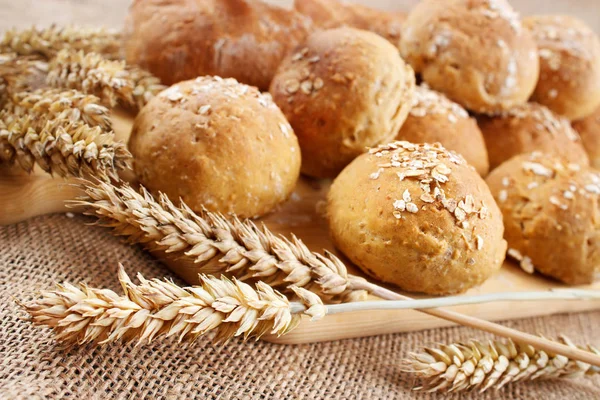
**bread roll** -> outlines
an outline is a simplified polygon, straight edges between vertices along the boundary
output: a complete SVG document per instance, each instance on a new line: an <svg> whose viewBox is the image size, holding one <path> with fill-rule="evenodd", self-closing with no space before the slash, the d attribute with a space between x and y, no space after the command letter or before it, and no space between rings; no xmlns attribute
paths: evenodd
<svg viewBox="0 0 600 400"><path fill-rule="evenodd" d="M503 238L502 216L485 182L458 154L448 151L439 145L418 145L399 141L377 147L355 159L334 181L327 198L327 214L332 238L337 248L366 273L380 280L394 284L406 290L431 294L448 294L462 292L484 281L502 265L507 245Z"/></svg>
<svg viewBox="0 0 600 400"><path fill-rule="evenodd" d="M591 166L597 169L600 169L600 107L593 113L585 118L572 123L573 128L579 133L582 143L588 155Z"/></svg>
<svg viewBox="0 0 600 400"><path fill-rule="evenodd" d="M600 177L596 171L588 167L568 163L558 158L538 153L518 155L512 158L490 173L487 182L503 214L505 229L505 237L508 242L509 255L521 262L522 267L530 272L535 270L569 284L591 283L600 271L600 210L599 205Z"/></svg>
<svg viewBox="0 0 600 400"><path fill-rule="evenodd" d="M393 45L398 47L403 22L406 18L406 13L400 12L383 11L371 8L363 5L352 3L346 3L335 0L294 0L294 7L297 11L311 18L315 26L322 29L332 29L346 26L370 31L379 35L390 41Z"/></svg>
<svg viewBox="0 0 600 400"><path fill-rule="evenodd" d="M404 58L431 88L446 94L449 98L470 110L482 113L497 112L527 101L534 89L538 78L539 66L536 46L531 35L522 25L518 15L505 0L423 0L412 9L404 23L401 39L401 51Z"/></svg>
<svg viewBox="0 0 600 400"><path fill-rule="evenodd" d="M224 213L234 213L241 217L255 217L267 213L290 195L299 176L300 162L300 152L297 140L292 129L281 112L273 102L269 94L262 94L255 88L241 84L233 79L223 79L216 77L201 77L171 86L150 101L141 111L135 120L129 142L129 148L134 157L135 171L141 183L151 190L164 192L172 199L182 198L193 210L207 209Z"/></svg>
<svg viewBox="0 0 600 400"><path fill-rule="evenodd" d="M365 151L367 147L392 140L410 109L410 101L415 85L415 78L412 69L403 62L395 48L387 41L374 33L350 28L341 28L316 32L310 35L305 43L283 61L271 85L270 91L276 104L281 108L297 135L302 151L302 172L307 175L321 178L334 177L354 158Z"/></svg>
<svg viewBox="0 0 600 400"><path fill-rule="evenodd" d="M241 82L266 90L282 58L306 37L311 28L310 19L293 11L274 6L255 0L135 0L126 19L124 33L124 48L127 62L140 65L157 76L166 84L170 84L204 75L215 75L234 78Z"/></svg>
<svg viewBox="0 0 600 400"><path fill-rule="evenodd" d="M494 169L503 162L516 155L538 151L549 154L559 154L567 160L577 163L588 165L589 161L578 134L572 128L569 122L564 118L558 116L545 107L535 103L526 103L526 104L514 107L498 116L492 117L480 116L479 121L479 126L483 134L487 148L489 158L490 168Z"/></svg>
<svg viewBox="0 0 600 400"><path fill-rule="evenodd" d="M440 93L431 90L422 85L416 88L412 101L413 105L395 140L402 140L414 143L441 143L446 149L455 151L463 156L470 165L474 166L478 173L484 177L487 173L489 168L487 151L482 134L477 125L476 121L459 105L451 101Z"/></svg>
<svg viewBox="0 0 600 400"><path fill-rule="evenodd" d="M573 17L567 16L532 16L523 19L524 26L531 31L539 49L540 77L532 97L533 101L546 105L551 110L572 120L584 118L593 112L600 104L600 40L593 30L583 22Z"/></svg>

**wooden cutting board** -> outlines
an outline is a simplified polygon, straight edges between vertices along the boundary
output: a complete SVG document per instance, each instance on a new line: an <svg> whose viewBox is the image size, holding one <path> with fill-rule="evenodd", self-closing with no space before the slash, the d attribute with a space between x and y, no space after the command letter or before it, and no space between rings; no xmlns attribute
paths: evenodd
<svg viewBox="0 0 600 400"><path fill-rule="evenodd" d="M450 323L413 310L401 310L395 311L383 310L339 314L328 316L314 323L305 318L293 332L281 337L267 336L266 340L277 343L294 344L315 342L391 333L421 330L451 325ZM67 212L63 201L78 195L78 190L62 179L54 179L43 173L26 175L15 169L2 168L0 172L0 224L14 223L34 216L55 212ZM322 216L324 201L329 185L329 181L319 181L301 178L291 198L277 210L261 220L273 231L285 235L293 233L303 240L313 251L331 250L344 259L342 255L336 252L329 238L326 221ZM575 301L547 301L514 303L504 302L453 307L453 310L476 317L493 321L514 319L558 313L600 309L600 300L579 300ZM510 262L505 262L503 268L479 287L469 290L466 294L480 294L509 291L541 291L565 286L538 275L529 275ZM114 127L118 137L124 141L128 138L132 120L127 114L117 113L114 117ZM354 266L347 262L350 272L360 274ZM600 289L600 282L582 288ZM404 293L413 297L423 297L417 295Z"/></svg>

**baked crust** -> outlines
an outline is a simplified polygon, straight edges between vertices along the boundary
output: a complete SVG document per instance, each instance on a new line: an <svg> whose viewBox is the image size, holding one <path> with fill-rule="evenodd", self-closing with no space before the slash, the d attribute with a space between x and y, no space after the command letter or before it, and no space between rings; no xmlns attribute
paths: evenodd
<svg viewBox="0 0 600 400"><path fill-rule="evenodd" d="M588 155L590 161L590 165L596 169L600 169L600 107L595 112L585 118L572 123L573 128L579 133L582 143Z"/></svg>
<svg viewBox="0 0 600 400"><path fill-rule="evenodd" d="M412 69L402 61L396 49L387 41L374 33L350 28L340 28L316 32L310 35L305 43L283 61L270 87L270 93L296 132L302 151L302 172L307 175L322 178L335 177L349 162L372 146L392 140L405 119L411 106L410 101L415 85L415 78Z"/></svg>
<svg viewBox="0 0 600 400"><path fill-rule="evenodd" d="M337 248L366 273L380 280L394 284L405 290L435 294L459 293L480 284L501 267L506 249L506 243L503 238L502 216L485 182L461 156L446 150L439 145L419 145L400 141L375 148L357 158L335 179L328 195L327 212L331 236Z"/></svg>
<svg viewBox="0 0 600 400"><path fill-rule="evenodd" d="M470 117L466 110L440 93L429 89L425 85L416 87L412 102L412 107L395 140L402 140L414 143L441 143L446 149L454 151L462 155L468 163L474 167L481 176L485 176L489 171L488 155L482 134L474 118Z"/></svg>
<svg viewBox="0 0 600 400"><path fill-rule="evenodd" d="M508 242L509 254L520 260L524 268L532 267L544 274L569 284L578 284L591 283L600 269L600 216L599 209L600 177L596 171L588 167L568 163L561 159L538 153L519 155L510 159L489 174L486 180L503 214L505 229L505 237Z"/></svg>
<svg viewBox="0 0 600 400"><path fill-rule="evenodd" d="M273 102L269 93L261 94L256 88L237 83L234 79L223 79L216 77L202 77L174 85L162 92L147 104L136 117L129 142L129 148L134 157L134 168L140 182L152 191L161 191L174 200L180 198L196 211L205 206L208 210L226 213L234 213L241 217L255 217L267 213L290 195L299 176L300 164L300 149L292 129L281 112Z"/></svg>
<svg viewBox="0 0 600 400"><path fill-rule="evenodd" d="M170 84L204 75L214 75L234 78L241 82L266 90L282 58L307 36L312 26L310 19L294 11L274 6L258 0L135 0L126 19L124 33L124 49L127 62L141 66L160 78L163 83Z"/></svg>
<svg viewBox="0 0 600 400"><path fill-rule="evenodd" d="M399 44L402 26L407 14L403 12L382 11L359 4L351 3L346 3L335 0L294 0L294 7L297 11L311 18L315 27L323 29L330 29L342 27L350 27L370 31L379 35L391 42L394 46L399 47Z"/></svg>
<svg viewBox="0 0 600 400"><path fill-rule="evenodd" d="M544 106L534 103L527 103L512 108L499 115L492 117L480 116L479 121L479 126L483 134L489 156L490 168L494 169L503 162L516 155L536 151L551 154L559 154L564 158L569 161L589 166L589 161L579 136L566 119L555 114Z"/></svg>
<svg viewBox="0 0 600 400"><path fill-rule="evenodd" d="M584 22L573 17L562 16L532 16L523 19L524 27L531 31L539 49L540 77L535 90L532 96L532 100L546 106L556 113L564 116L571 120L581 119L589 115L600 106L600 40L593 30L587 26Z"/></svg>
<svg viewBox="0 0 600 400"><path fill-rule="evenodd" d="M404 23L400 48L403 57L432 89L439 91L469 110L481 113L497 112L527 101L535 87L539 72L539 62L535 43L529 32L523 28L518 15L505 0L423 0L412 9Z"/></svg>

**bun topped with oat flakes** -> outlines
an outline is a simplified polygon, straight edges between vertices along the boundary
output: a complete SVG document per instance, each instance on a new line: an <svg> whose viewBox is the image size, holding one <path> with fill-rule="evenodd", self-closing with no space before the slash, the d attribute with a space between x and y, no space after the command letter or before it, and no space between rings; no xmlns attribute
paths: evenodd
<svg viewBox="0 0 600 400"><path fill-rule="evenodd" d="M552 16L533 16L524 18L523 23L526 28L531 31L539 49L540 75L536 88L532 96L532 100L546 106L556 113L564 116L571 120L584 118L593 112L600 104L600 40L594 31L582 21L570 16Z"/></svg>
<svg viewBox="0 0 600 400"><path fill-rule="evenodd" d="M334 177L351 161L370 147L392 140L406 117L411 106L411 98L415 84L415 78L412 70L400 57L396 48L383 38L370 32L349 28L340 28L312 33L305 43L283 61L271 84L270 91L276 104L280 107L296 133L302 150L302 174L322 178Z"/></svg>
<svg viewBox="0 0 600 400"><path fill-rule="evenodd" d="M299 177L300 157L298 143L292 129L281 112L273 102L269 94L260 93L256 88L241 84L231 78L200 77L171 86L152 99L136 117L129 142L129 148L134 157L134 168L140 182L152 191L161 191L173 199L180 198L194 210L206 209L224 213L234 213L241 217L256 217L269 212L291 194Z"/></svg>
<svg viewBox="0 0 600 400"><path fill-rule="evenodd" d="M496 116L491 117L481 116L478 122L486 143L491 170L515 155L537 151L550 154L559 154L567 160L577 163L587 165L589 161L578 134L571 126L568 120L553 113L547 107L534 103L527 103L512 108Z"/></svg>
<svg viewBox="0 0 600 400"><path fill-rule="evenodd" d="M470 110L481 113L497 112L527 101L536 85L539 69L536 45L530 33L522 27L519 17L506 0L423 0L412 9L403 25L400 48L403 57L431 88L446 94L449 98Z"/></svg>
<svg viewBox="0 0 600 400"><path fill-rule="evenodd" d="M600 176L598 172L588 167L566 162L558 157L539 153L517 155L490 173L486 180L503 214L505 229L505 235L509 248L509 255L521 262L522 267L530 272L534 269L544 274L569 284L580 284L593 282L600 272Z"/></svg>
<svg viewBox="0 0 600 400"><path fill-rule="evenodd" d="M333 242L350 260L368 274L383 281L392 283L405 290L435 294L459 293L480 284L502 265L506 248L503 236L502 216L485 182L462 157L438 145L420 144L398 141L387 145L381 145L360 156L344 169L334 181L327 198L327 215Z"/></svg>
<svg viewBox="0 0 600 400"><path fill-rule="evenodd" d="M455 151L463 156L469 164L473 166L481 176L485 176L489 168L487 151L482 134L474 118L470 117L466 110L440 93L429 89L426 85L416 86L412 101L412 107L395 140L403 140L415 143L441 143L446 149Z"/></svg>

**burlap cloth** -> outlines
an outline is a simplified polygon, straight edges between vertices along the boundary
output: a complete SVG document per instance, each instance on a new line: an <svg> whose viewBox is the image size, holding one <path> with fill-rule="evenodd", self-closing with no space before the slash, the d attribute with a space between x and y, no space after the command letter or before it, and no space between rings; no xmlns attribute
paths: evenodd
<svg viewBox="0 0 600 400"><path fill-rule="evenodd" d="M0 398L72 398L81 399L116 398L278 399L377 399L438 398L442 396L411 393L412 378L400 371L399 361L410 351L427 344L487 336L471 329L451 328L305 345L276 345L260 341L244 343L236 339L219 349L203 339L190 346L159 340L152 345L136 348L131 345L117 344L98 348L88 347L64 350L54 343L50 330L33 326L24 320L25 315L15 303L15 299L26 299L32 291L49 287L56 281L85 282L92 286L120 290L116 275L117 261L123 262L129 273L141 272L147 277L173 276L169 271L139 248L126 245L102 228L84 225L89 221L83 217L68 218L63 215L54 215L0 228ZM490 391L484 395L466 395L460 398L497 399L600 399L600 377L595 379L561 380L516 384L497 392ZM561 332L579 343L599 342L600 311L510 322L505 324L520 329L554 336Z"/></svg>

